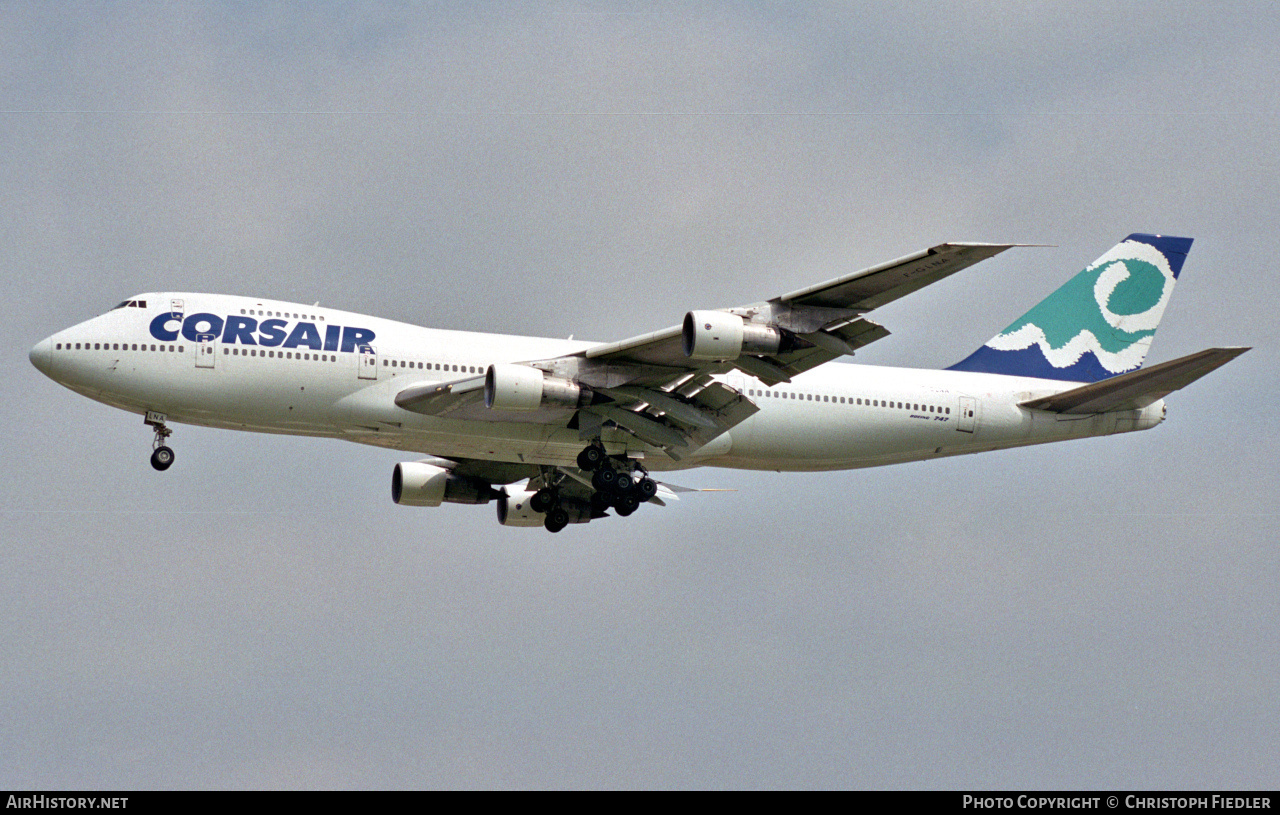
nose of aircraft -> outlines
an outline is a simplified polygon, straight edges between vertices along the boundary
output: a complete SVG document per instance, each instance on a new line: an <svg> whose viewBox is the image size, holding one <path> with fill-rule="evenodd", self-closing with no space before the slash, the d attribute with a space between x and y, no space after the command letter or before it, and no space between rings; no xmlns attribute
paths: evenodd
<svg viewBox="0 0 1280 815"><path fill-rule="evenodd" d="M29 358L32 364L40 371L47 376L51 376L53 344L51 338L46 338L34 346L29 353Z"/></svg>

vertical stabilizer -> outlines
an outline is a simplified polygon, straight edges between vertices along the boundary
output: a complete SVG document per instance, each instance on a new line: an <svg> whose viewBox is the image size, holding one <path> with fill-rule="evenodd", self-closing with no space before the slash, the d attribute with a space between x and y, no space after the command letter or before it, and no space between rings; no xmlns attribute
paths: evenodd
<svg viewBox="0 0 1280 815"><path fill-rule="evenodd" d="M1133 233L964 360L948 369L1091 383L1141 368L1193 239Z"/></svg>

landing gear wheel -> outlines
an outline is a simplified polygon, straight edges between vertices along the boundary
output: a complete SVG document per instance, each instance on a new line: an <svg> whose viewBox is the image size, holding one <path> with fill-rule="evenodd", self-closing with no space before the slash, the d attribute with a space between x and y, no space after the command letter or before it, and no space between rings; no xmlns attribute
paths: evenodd
<svg viewBox="0 0 1280 815"><path fill-rule="evenodd" d="M594 474L592 480L592 484L595 489L601 492L610 492L614 489L618 479L618 473L609 466L601 466Z"/></svg>
<svg viewBox="0 0 1280 815"><path fill-rule="evenodd" d="M625 517L635 512L639 505L637 497L631 494L620 497L615 503L616 510L620 516Z"/></svg>
<svg viewBox="0 0 1280 815"><path fill-rule="evenodd" d="M171 448L162 445L156 448L153 452L150 459L151 464L156 470L161 471L167 470L173 463L175 456L174 452Z"/></svg>
<svg viewBox="0 0 1280 815"><path fill-rule="evenodd" d="M538 490L530 500L529 507L536 512L545 512L555 503L555 494L551 489L546 488Z"/></svg>
<svg viewBox="0 0 1280 815"><path fill-rule="evenodd" d="M580 469L590 472L596 471L607 459L607 455L602 444L592 444L580 452L577 458L577 463Z"/></svg>
<svg viewBox="0 0 1280 815"><path fill-rule="evenodd" d="M569 519L568 513L561 507L556 506L547 513L544 522L544 526L549 532L556 533L562 530L568 525Z"/></svg>
<svg viewBox="0 0 1280 815"><path fill-rule="evenodd" d="M589 503L592 515L592 518L604 517L605 512L613 505L610 497L600 492L595 492L590 496Z"/></svg>
<svg viewBox="0 0 1280 815"><path fill-rule="evenodd" d="M630 473L623 472L619 472L616 477L613 488L618 495L629 495L633 490L636 482Z"/></svg>
<svg viewBox="0 0 1280 815"><path fill-rule="evenodd" d="M636 489L636 493L641 501L647 501L657 495L657 484L653 479L646 476L642 478L637 482Z"/></svg>

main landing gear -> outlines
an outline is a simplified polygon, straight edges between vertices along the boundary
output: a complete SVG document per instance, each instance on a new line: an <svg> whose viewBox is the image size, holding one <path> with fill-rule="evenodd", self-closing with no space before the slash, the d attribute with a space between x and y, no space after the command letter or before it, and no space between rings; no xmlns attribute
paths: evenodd
<svg viewBox="0 0 1280 815"><path fill-rule="evenodd" d="M172 465L175 458L175 452L164 443L173 432L165 425L167 416L149 410L144 419L145 424L154 428L153 451L150 458L151 465L158 471L165 471Z"/></svg>
<svg viewBox="0 0 1280 815"><path fill-rule="evenodd" d="M585 501L582 497L581 486L563 472L555 472L555 468L544 468L543 487L535 492L529 500L529 509L545 515L543 526L550 532L559 532L571 523L581 523L607 516L607 510L612 509L624 518L636 511L640 504L654 497L658 489L657 483L641 468L628 460L610 457L601 443L597 441L581 452L577 458L578 467L590 474L592 491Z"/></svg>
<svg viewBox="0 0 1280 815"><path fill-rule="evenodd" d="M626 517L633 513L640 504L654 497L657 492L657 483L642 470L623 460L613 460L608 457L602 444L597 442L581 451L577 460L580 468L592 473L592 485L595 491L592 497L593 508L599 506L601 512L612 506L620 516Z"/></svg>

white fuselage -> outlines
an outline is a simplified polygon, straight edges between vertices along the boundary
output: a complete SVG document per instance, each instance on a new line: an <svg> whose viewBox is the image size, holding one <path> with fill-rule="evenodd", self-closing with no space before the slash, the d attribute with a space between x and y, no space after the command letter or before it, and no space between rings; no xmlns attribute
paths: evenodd
<svg viewBox="0 0 1280 815"><path fill-rule="evenodd" d="M32 363L54 380L90 398L139 414L155 410L175 422L222 428L331 437L435 456L556 465L571 465L584 444L577 430L527 422L462 420L423 415L397 407L393 397L409 385L481 377L489 364L544 359L582 351L596 343L429 329L333 309L234 296L187 293L149 293L100 316L54 334L31 350ZM832 470L864 467L1149 428L1164 418L1163 400L1140 410L1087 415L1063 415L1019 407L1020 402L1074 388L1072 383L975 373L827 364L772 388L742 374L722 377L760 407L758 413L678 462L622 429L606 428L603 440L610 453L642 458L647 469L664 470L703 465L768 470Z"/></svg>

